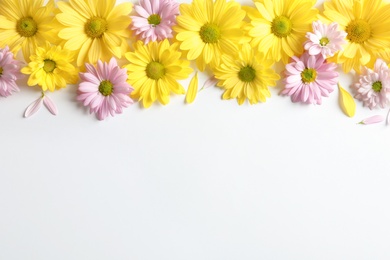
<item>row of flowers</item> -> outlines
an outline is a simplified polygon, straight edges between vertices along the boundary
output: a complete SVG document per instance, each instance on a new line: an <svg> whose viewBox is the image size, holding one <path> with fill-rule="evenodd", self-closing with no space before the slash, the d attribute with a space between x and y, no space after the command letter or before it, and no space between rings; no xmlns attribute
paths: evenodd
<svg viewBox="0 0 390 260"><path fill-rule="evenodd" d="M26 109L25 116L31 116L44 104L53 114L57 114L57 107L45 93L63 88L70 84L77 84L77 99L94 112L99 120L120 113L135 101L141 102L146 109L156 102L167 105L171 94L186 94L186 103L192 103L198 92L198 73L194 68L211 76L202 89L214 85L223 89L222 99L236 99L240 105L247 101L251 104L266 101L271 95L268 87L274 87L281 80L283 87L281 94L291 97L291 101L318 105L338 87L340 98L340 105L345 114L351 117L355 115L355 99L370 109L385 108L390 104L390 76L388 64L390 56L390 4L380 0L331 0L324 3L322 12L317 9L315 0L255 0L251 6L244 6L234 1L218 0L194 0L190 3L178 3L173 0L141 0L135 5L129 2L118 4L113 0L80 0L58 1L50 0L45 4L43 0L9 0L0 2L0 95L5 97L20 90L16 83L27 74L27 86L40 86L41 96ZM356 81L351 84L352 95L339 84L338 66L342 67L344 73L357 74ZM286 68L280 75L275 71L275 63L281 63ZM194 74L186 90L179 81L186 79ZM381 116L361 123L383 121Z"/></svg>

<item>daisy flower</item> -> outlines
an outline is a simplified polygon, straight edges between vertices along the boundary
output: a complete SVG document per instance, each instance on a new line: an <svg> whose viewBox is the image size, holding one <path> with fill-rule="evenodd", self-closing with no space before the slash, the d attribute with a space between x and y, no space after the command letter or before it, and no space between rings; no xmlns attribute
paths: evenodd
<svg viewBox="0 0 390 260"><path fill-rule="evenodd" d="M125 66L128 72L128 81L135 89L132 93L132 97L142 101L144 107L150 107L152 103L158 100L161 104L165 105L169 103L169 99L171 92L178 94L185 94L183 86L176 80L182 80L187 78L192 71L189 61L180 59L182 55L178 50L178 42L171 45L167 39L166 39L160 42L149 42L146 46L142 41L137 41L134 46L134 51L126 53L125 57L131 63Z"/></svg>
<svg viewBox="0 0 390 260"><path fill-rule="evenodd" d="M187 59L191 60L195 60L199 70L204 71L207 64L212 67L218 65L220 60L220 56L224 53L235 53L238 49L237 45L240 43L243 32L242 27L244 24L243 20L246 12L242 10L240 4L233 1L217 0L214 2L211 0L193 0L191 4L180 4L180 14L177 18L177 26L173 27L177 34L176 38L180 43L180 49L184 51L188 51L187 55Z"/></svg>
<svg viewBox="0 0 390 260"><path fill-rule="evenodd" d="M7 46L0 50L0 96L6 97L11 95L14 92L20 91L16 83L17 79L21 78L22 74L20 72L21 62L14 59L13 53L9 51L9 47Z"/></svg>
<svg viewBox="0 0 390 260"><path fill-rule="evenodd" d="M123 3L115 6L115 0L109 0L105 1L93 0L88 1L84 0L70 0L69 2L59 1L58 5L60 12L56 17L63 27L59 32L58 36L65 41L64 48L78 52L77 65L80 66L87 62L94 64L100 59L108 61L113 55L118 58L121 58L122 54L126 52L128 47L126 39L130 37L130 31L127 27L131 24L131 19L129 15L132 9L132 3Z"/></svg>
<svg viewBox="0 0 390 260"><path fill-rule="evenodd" d="M266 53L266 57L276 61L282 60L285 65L289 62L289 57L296 55L300 55L303 51L303 44L305 40L305 33L309 31L313 20L315 20L318 10L313 7L316 1L308 0L292 0L288 1L284 0L260 0L255 2L256 8L247 7L247 12L248 16L251 20L251 28L248 34L253 37L252 46L257 47L260 52Z"/></svg>
<svg viewBox="0 0 390 260"><path fill-rule="evenodd" d="M172 26L176 24L176 17L179 13L179 4L172 0L140 0L139 5L135 5L134 8L138 16L131 16L132 20L132 26L131 28L138 37L146 44L150 41L160 41L167 38L172 38Z"/></svg>
<svg viewBox="0 0 390 260"><path fill-rule="evenodd" d="M338 24L334 22L329 25L324 24L320 21L315 21L312 26L313 28L313 33L309 32L306 33L306 38L309 38L304 44L304 49L308 51L310 55L316 55L321 54L324 59L332 56L339 51L342 50L342 45L346 44L345 38L347 34L343 31L338 30Z"/></svg>
<svg viewBox="0 0 390 260"><path fill-rule="evenodd" d="M290 96L293 102L298 102L314 104L322 104L322 97L328 97L329 95L334 89L338 81L338 73L334 70L338 67L333 63L327 63L321 55L315 56L311 56L306 52L299 58L293 56L293 62L286 65L285 77L283 81L285 85L284 90L280 93Z"/></svg>
<svg viewBox="0 0 390 260"><path fill-rule="evenodd" d="M344 72L349 72L352 68L359 73L361 66L372 66L375 62L377 53L386 49L390 40L390 18L390 4L381 0L363 0L359 1L347 0L342 1L338 0L332 0L329 2L325 2L324 7L323 18L328 21L333 21L338 23L341 29L347 32L347 42L343 49L331 60L342 65Z"/></svg>
<svg viewBox="0 0 390 260"><path fill-rule="evenodd" d="M122 69L119 67L115 58L111 58L109 63L98 60L96 68L91 64L85 64L86 68L86 73L80 73L81 84L79 83L77 100L83 102L84 106L90 106L90 113L94 112L99 120L103 120L108 116L122 113L124 109L133 103L133 101L129 96L133 89L126 81L127 79L126 69Z"/></svg>
<svg viewBox="0 0 390 260"><path fill-rule="evenodd" d="M384 108L389 104L390 98L390 70L385 62L379 58L375 63L373 70L366 67L364 67L361 76L360 74L358 82L353 85L357 93L355 96L358 100L362 101L364 106L367 106L371 109L379 107Z"/></svg>
<svg viewBox="0 0 390 260"><path fill-rule="evenodd" d="M45 47L36 47L36 53L30 56L31 60L26 67L22 68L21 72L30 75L27 84L31 86L39 85L42 89L42 91L48 90L53 91L57 89L65 88L69 84L74 84L78 81L77 70L72 64L74 57L73 53L68 50L64 49L60 46L53 46L48 42L46 42Z"/></svg>
<svg viewBox="0 0 390 260"><path fill-rule="evenodd" d="M54 4L54 0L49 0L44 7L44 0L26 0L22 1L18 0L8 0L6 1L1 1L0 16L0 47L3 48L8 45L12 52L16 54L21 48L25 60L29 61L30 55L34 53L37 46L45 45L45 41L49 41L53 43L57 43L57 35L53 25L54 23L54 12L55 8Z"/></svg>
<svg viewBox="0 0 390 260"><path fill-rule="evenodd" d="M222 99L231 99L236 98L239 105L243 104L246 98L249 100L250 104L254 104L260 101L265 102L267 97L271 96L268 86L276 86L276 81L280 78L271 67L275 63L271 60L265 59L264 55L252 49L249 43L245 43L238 53L224 54L220 65L214 69L215 78L219 80L217 85L225 89Z"/></svg>

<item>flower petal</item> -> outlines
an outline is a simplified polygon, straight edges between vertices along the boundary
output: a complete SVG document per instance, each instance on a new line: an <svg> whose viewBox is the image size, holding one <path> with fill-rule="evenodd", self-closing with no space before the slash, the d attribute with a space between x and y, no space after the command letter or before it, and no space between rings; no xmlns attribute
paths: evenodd
<svg viewBox="0 0 390 260"><path fill-rule="evenodd" d="M43 102L43 98L41 97L40 97L29 105L26 109L24 115L26 118L31 116L37 112L40 108L41 107Z"/></svg>
<svg viewBox="0 0 390 260"><path fill-rule="evenodd" d="M355 114L356 109L356 105L354 100L350 93L348 92L340 86L339 82L338 84L339 90L339 103L341 108L345 114L349 117L353 117Z"/></svg>
<svg viewBox="0 0 390 260"><path fill-rule="evenodd" d="M56 106L52 100L47 96L46 95L41 99L43 99L43 103L47 109L48 109L51 114L56 115L58 114L58 110Z"/></svg>
<svg viewBox="0 0 390 260"><path fill-rule="evenodd" d="M190 104L191 103L193 102L196 97L198 88L198 74L196 71L195 74L193 78L191 80L187 91L186 98L186 103Z"/></svg>

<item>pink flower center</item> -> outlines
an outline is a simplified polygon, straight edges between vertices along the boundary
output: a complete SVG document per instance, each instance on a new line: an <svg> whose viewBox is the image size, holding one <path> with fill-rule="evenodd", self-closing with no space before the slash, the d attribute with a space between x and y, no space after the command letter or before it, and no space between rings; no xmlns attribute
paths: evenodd
<svg viewBox="0 0 390 260"><path fill-rule="evenodd" d="M310 83L315 81L317 77L317 73L315 69L309 68L307 68L301 72L301 78L303 83Z"/></svg>
<svg viewBox="0 0 390 260"><path fill-rule="evenodd" d="M23 37L31 37L35 35L37 33L38 29L37 23L30 17L24 17L19 20L16 25L16 31Z"/></svg>
<svg viewBox="0 0 390 260"><path fill-rule="evenodd" d="M382 88L382 83L379 81L377 81L372 84L372 89L376 92L380 92Z"/></svg>
<svg viewBox="0 0 390 260"><path fill-rule="evenodd" d="M154 27L160 24L161 22L161 17L157 14L154 14L150 15L148 19L148 23L152 25Z"/></svg>
<svg viewBox="0 0 390 260"><path fill-rule="evenodd" d="M103 80L100 84L98 89L100 93L104 96L110 96L113 91L113 85L110 81L106 80Z"/></svg>
<svg viewBox="0 0 390 260"><path fill-rule="evenodd" d="M319 42L321 46L325 46L329 43L329 39L326 37L322 37L324 38L321 38Z"/></svg>
<svg viewBox="0 0 390 260"><path fill-rule="evenodd" d="M0 67L0 77L3 73L3 69L4 68Z"/></svg>

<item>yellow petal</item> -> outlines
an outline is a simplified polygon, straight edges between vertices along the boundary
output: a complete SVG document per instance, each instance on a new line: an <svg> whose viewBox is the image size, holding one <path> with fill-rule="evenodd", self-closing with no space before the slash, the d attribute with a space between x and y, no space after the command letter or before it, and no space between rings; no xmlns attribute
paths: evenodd
<svg viewBox="0 0 390 260"><path fill-rule="evenodd" d="M190 104L191 103L193 102L196 97L198 90L198 76L197 71L194 76L191 80L187 91L186 98L186 103Z"/></svg>
<svg viewBox="0 0 390 260"><path fill-rule="evenodd" d="M338 84L339 90L339 103L343 111L347 116L352 117L355 115L356 105L354 99L349 92L348 92L339 85L341 84Z"/></svg>

